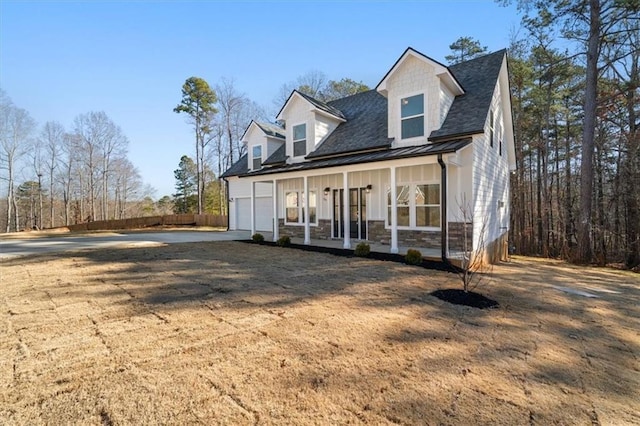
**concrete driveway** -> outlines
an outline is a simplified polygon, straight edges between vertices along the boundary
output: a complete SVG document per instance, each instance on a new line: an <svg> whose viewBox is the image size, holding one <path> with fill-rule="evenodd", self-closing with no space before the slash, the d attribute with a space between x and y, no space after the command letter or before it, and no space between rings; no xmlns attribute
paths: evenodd
<svg viewBox="0 0 640 426"><path fill-rule="evenodd" d="M194 242L219 241L226 241L250 238L250 231L194 231L172 230L173 231L113 232L106 233L53 235L47 234L40 235L34 234L28 234L29 238L0 238L0 260L15 257L57 252L125 246L137 246Z"/></svg>

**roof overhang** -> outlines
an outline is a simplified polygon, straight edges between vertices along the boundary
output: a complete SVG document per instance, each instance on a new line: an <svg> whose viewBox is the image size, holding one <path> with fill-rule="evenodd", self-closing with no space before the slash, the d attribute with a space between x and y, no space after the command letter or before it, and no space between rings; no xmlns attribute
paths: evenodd
<svg viewBox="0 0 640 426"><path fill-rule="evenodd" d="M361 152L343 156L326 158L317 160L283 165L237 175L240 177L249 177L282 173L303 172L301 171L312 170L341 167L361 164L366 163L374 163L388 161L399 160L416 157L434 156L440 154L448 154L457 152L472 143L472 138L465 138L436 144L431 144L383 150Z"/></svg>
<svg viewBox="0 0 640 426"><path fill-rule="evenodd" d="M293 100L297 98L302 100L310 106L310 111L321 114L327 117L337 120L341 122L345 122L345 119L329 112L323 110L319 108L310 101L304 96L300 94L297 90L293 90L291 94L281 109L276 116L276 121L285 120L283 115L286 110L293 101Z"/></svg>
<svg viewBox="0 0 640 426"><path fill-rule="evenodd" d="M464 94L464 90L453 74L451 72L448 67L410 47L405 50L405 51L395 63L376 87L377 91L386 97L388 91L387 86L388 81L398 69L404 61L411 57L415 58L426 63L435 68L435 73L440 79L452 92L456 96Z"/></svg>

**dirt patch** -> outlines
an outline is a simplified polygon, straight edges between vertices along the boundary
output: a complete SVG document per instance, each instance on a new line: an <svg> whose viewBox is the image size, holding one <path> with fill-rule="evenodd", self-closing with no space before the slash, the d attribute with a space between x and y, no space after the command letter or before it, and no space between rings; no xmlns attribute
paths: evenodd
<svg viewBox="0 0 640 426"><path fill-rule="evenodd" d="M394 263L231 242L218 242L92 251L7 260L1 263L0 324L0 424L114 424L143 423L266 424L451 424L639 424L640 354L640 284L637 274L594 268L582 269L555 262L520 258L494 269L494 283L477 290L501 304L497 309L480 310L447 303L429 295L433 291L458 286L457 275ZM595 299L567 293L554 287L570 287L599 296Z"/></svg>

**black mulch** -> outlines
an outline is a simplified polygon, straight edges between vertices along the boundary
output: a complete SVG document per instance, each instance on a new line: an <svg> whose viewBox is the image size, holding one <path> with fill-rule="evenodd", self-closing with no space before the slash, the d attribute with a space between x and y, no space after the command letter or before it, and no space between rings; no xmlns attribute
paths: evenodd
<svg viewBox="0 0 640 426"><path fill-rule="evenodd" d="M465 292L461 289L446 289L442 290L438 290L431 293L431 295L449 303L468 306L480 309L494 308L499 306L498 302L495 301L475 292Z"/></svg>
<svg viewBox="0 0 640 426"><path fill-rule="evenodd" d="M355 257L353 249L334 248L309 245L297 244L291 244L286 247L307 251L332 254L333 255L347 257ZM415 265L428 269L457 273L460 269L448 262L423 259L422 265ZM370 252L367 258L384 261L389 261L401 263L406 263L404 255L378 252ZM252 240L238 240L238 241L247 243L271 246L277 246L277 242L267 241L257 243Z"/></svg>

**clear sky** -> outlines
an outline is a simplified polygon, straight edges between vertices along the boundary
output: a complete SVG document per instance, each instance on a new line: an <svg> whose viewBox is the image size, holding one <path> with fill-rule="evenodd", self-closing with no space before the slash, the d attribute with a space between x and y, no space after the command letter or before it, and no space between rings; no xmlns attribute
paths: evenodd
<svg viewBox="0 0 640 426"><path fill-rule="evenodd" d="M444 1L292 1L274 2L245 1L229 2L207 1L19 1L0 0L0 86L16 105L27 110L40 125L55 120L71 130L74 116L91 111L103 111L121 128L130 140L129 158L139 170L145 182L156 189L155 198L175 192L173 172L184 154L194 156L193 134L184 117L173 112L181 97L181 86L189 76L203 77L212 87L223 77L234 79L236 88L269 110L273 110L273 101L282 85L311 70L323 71L330 80L348 77L374 87L409 45L444 64L451 43L461 36L475 37L491 51L508 47L511 33L519 29L520 18L514 6L502 7L490 0Z"/></svg>

